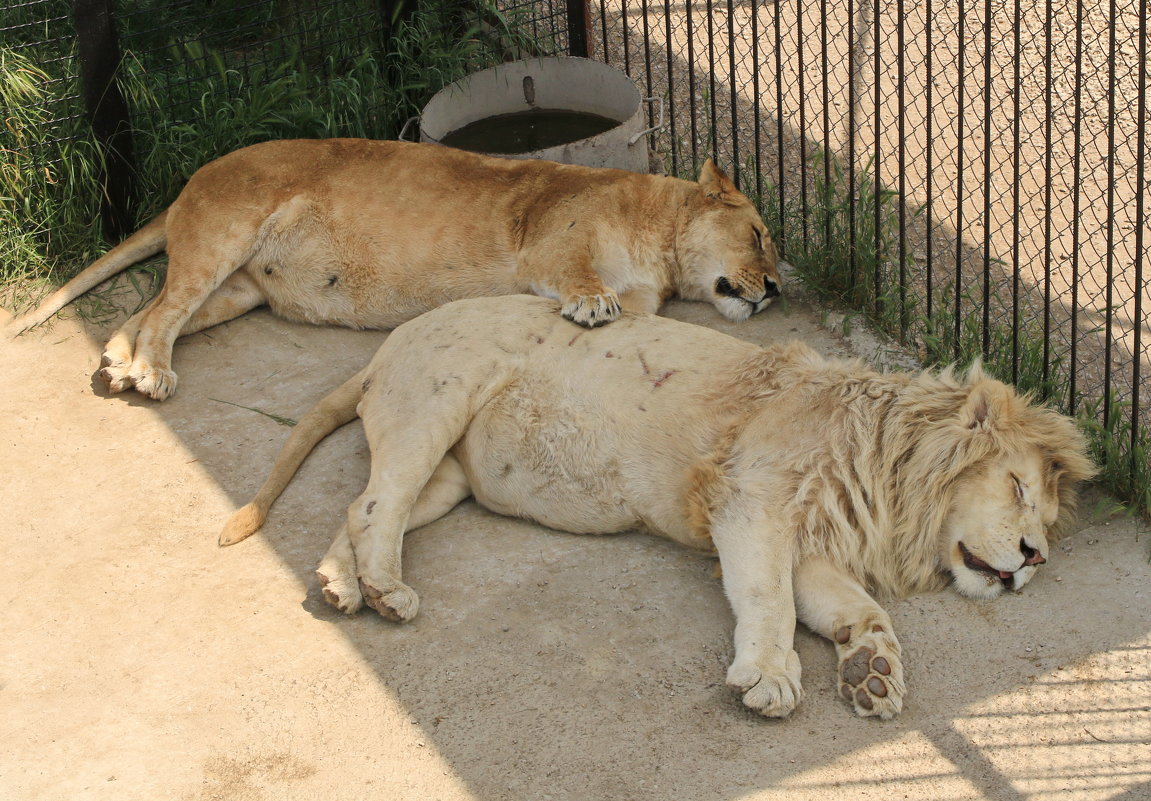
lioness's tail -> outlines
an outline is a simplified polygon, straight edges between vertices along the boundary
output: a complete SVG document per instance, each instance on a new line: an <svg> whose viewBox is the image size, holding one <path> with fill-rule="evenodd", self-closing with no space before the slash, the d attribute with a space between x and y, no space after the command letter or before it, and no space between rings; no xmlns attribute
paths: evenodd
<svg viewBox="0 0 1151 801"><path fill-rule="evenodd" d="M286 487L307 456L318 443L339 427L355 419L357 406L363 394L363 383L368 374L366 370L358 373L320 401L306 413L292 430L290 437L277 456L270 474L252 501L232 515L219 537L219 545L224 546L234 544L246 538L259 529L265 520L270 507Z"/></svg>
<svg viewBox="0 0 1151 801"><path fill-rule="evenodd" d="M166 223L167 209L121 243L112 249L41 302L38 307L25 314L8 321L3 328L4 338L11 338L34 326L44 322L69 303L94 287L140 261L162 252L167 244Z"/></svg>

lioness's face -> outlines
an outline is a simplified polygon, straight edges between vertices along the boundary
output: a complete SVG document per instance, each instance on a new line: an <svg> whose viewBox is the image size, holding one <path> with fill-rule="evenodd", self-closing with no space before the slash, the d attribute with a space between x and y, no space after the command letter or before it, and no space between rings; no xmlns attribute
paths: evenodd
<svg viewBox="0 0 1151 801"><path fill-rule="evenodd" d="M701 171L699 182L705 198L703 208L698 210L688 223L678 244L682 276L680 294L687 299L712 302L724 317L734 321L742 321L766 307L781 294L776 249L755 207L709 159Z"/></svg>
<svg viewBox="0 0 1151 801"><path fill-rule="evenodd" d="M1008 590L1018 590L1028 582L1048 556L1047 528L1055 523L1059 513L1058 468L1036 451L1012 457L980 469L961 479L944 530L944 563L953 575L956 589L962 594L975 598L991 599Z"/></svg>

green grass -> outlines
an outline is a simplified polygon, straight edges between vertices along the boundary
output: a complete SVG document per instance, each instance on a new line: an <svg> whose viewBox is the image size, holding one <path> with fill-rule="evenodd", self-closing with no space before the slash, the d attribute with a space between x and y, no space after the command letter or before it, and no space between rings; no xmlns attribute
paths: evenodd
<svg viewBox="0 0 1151 801"><path fill-rule="evenodd" d="M499 62L505 52L534 48L513 20L488 7L483 14L484 28L447 19L439 8L425 8L397 26L389 48L366 25L378 23L373 2L354 0L335 9L303 7L289 16L280 5L279 17L270 15L273 4L251 6L220 17L205 18L190 6L164 11L173 18L157 18L153 12L132 16L140 1L121 4L123 61L118 82L132 112L136 168L136 225L144 222L171 202L193 172L208 161L247 144L278 138L347 136L392 139L438 89L470 72ZM15 48L16 42L0 45L0 102L7 114L0 132L0 279L6 305L25 305L47 285L63 282L105 250L99 215L101 156L85 122L74 69L73 36L63 45ZM38 5L13 9L13 14L43 13ZM369 16L346 18L354 8L373 10Z"/></svg>

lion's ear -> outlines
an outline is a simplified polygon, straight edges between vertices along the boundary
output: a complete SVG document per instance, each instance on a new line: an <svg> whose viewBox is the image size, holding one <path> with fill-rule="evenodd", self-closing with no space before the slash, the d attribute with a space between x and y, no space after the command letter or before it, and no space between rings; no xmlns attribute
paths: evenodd
<svg viewBox="0 0 1151 801"><path fill-rule="evenodd" d="M1011 401L1013 393L1009 387L993 379L981 379L970 385L969 393L960 411L960 422L966 428L973 431L988 431L1002 426L1008 420L1012 406Z"/></svg>
<svg viewBox="0 0 1151 801"><path fill-rule="evenodd" d="M704 193L708 197L730 205L737 203L739 192L734 184L721 168L716 165L712 159L708 158L701 169L698 181Z"/></svg>

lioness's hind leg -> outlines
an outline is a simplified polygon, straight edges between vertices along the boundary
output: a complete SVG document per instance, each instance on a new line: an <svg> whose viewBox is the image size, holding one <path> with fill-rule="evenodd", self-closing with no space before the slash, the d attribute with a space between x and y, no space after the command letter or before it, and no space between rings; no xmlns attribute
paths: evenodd
<svg viewBox="0 0 1151 801"><path fill-rule="evenodd" d="M238 270L230 275L204 302L184 324L180 332L181 337L196 333L233 319L265 303L266 299L256 282L243 270Z"/></svg>
<svg viewBox="0 0 1151 801"><path fill-rule="evenodd" d="M889 719L900 713L905 690L900 644L895 636L890 618L853 577L820 557L803 560L796 572L795 587L798 616L808 627L832 641L838 655L837 684L841 696L862 716L872 716Z"/></svg>
<svg viewBox="0 0 1151 801"><path fill-rule="evenodd" d="M133 359L136 341L141 323L154 302L154 298L140 311L130 317L108 341L102 356L99 374L108 386L110 393L120 393L135 386L129 376L129 372Z"/></svg>

